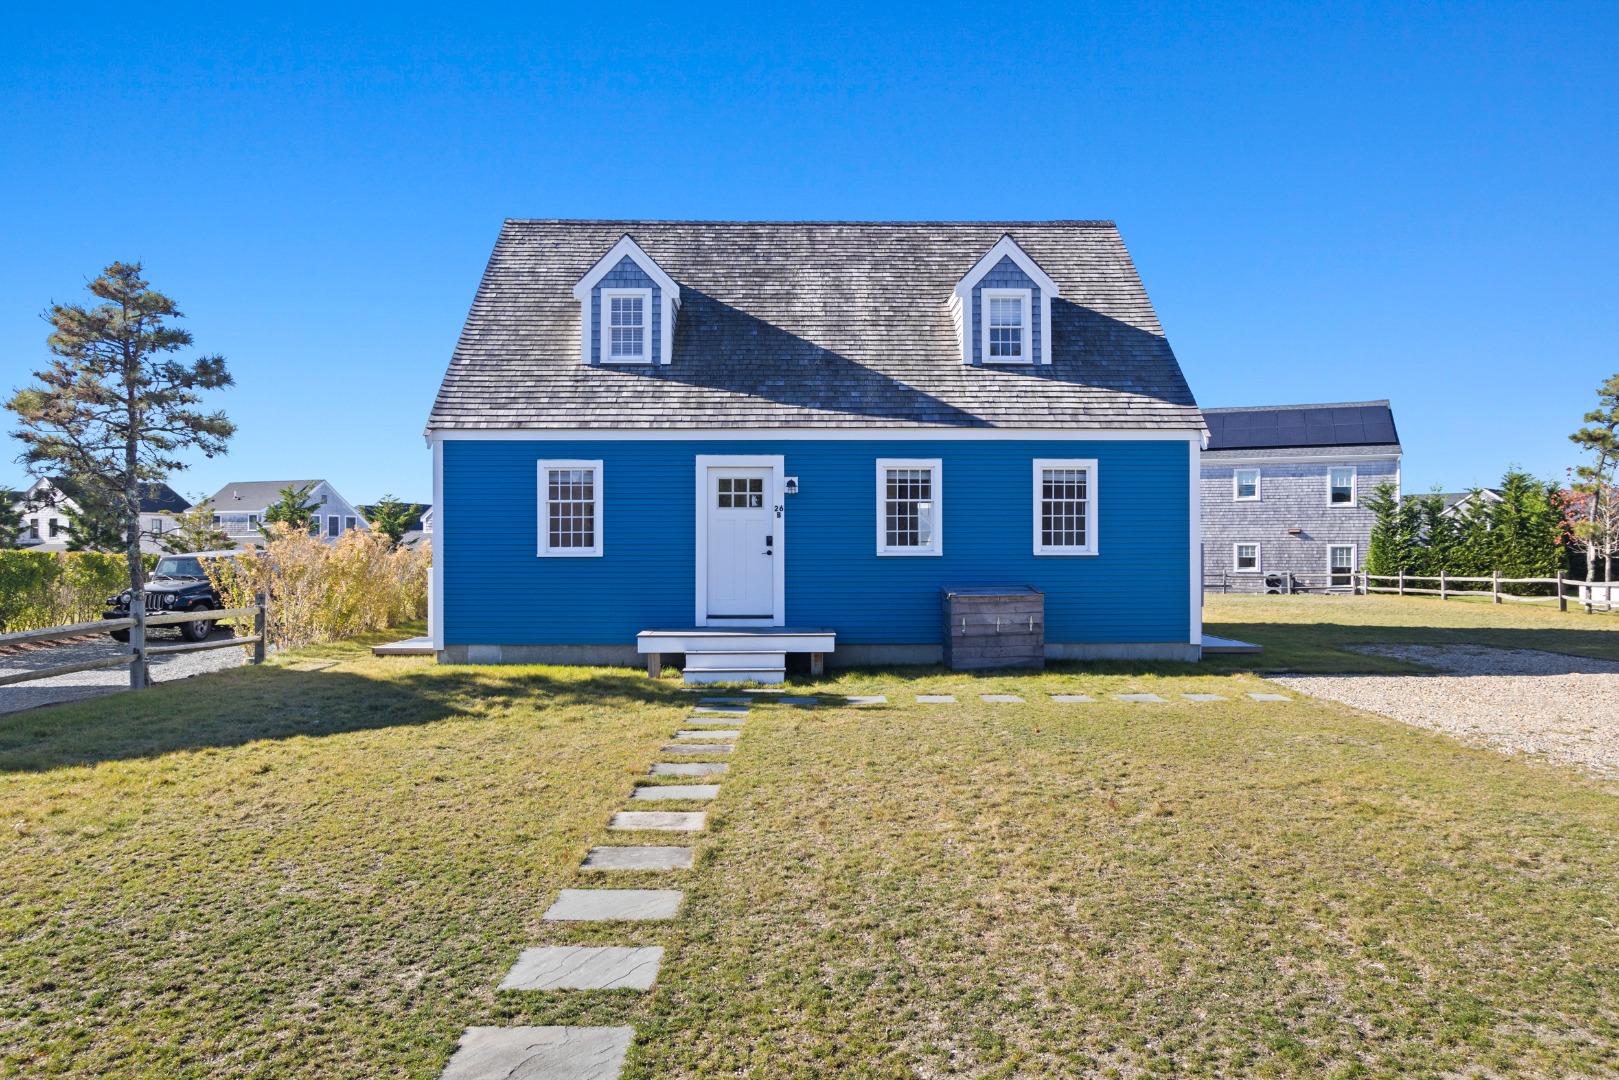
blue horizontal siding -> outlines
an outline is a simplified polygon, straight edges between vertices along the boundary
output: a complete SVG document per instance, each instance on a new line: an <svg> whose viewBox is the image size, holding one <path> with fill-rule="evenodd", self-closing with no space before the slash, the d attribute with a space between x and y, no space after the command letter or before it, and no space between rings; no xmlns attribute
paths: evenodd
<svg viewBox="0 0 1619 1080"><path fill-rule="evenodd" d="M833 627L849 643L915 643L940 641L940 588L978 584L1028 584L1045 590L1049 642L1186 642L1191 619L1188 448L1183 440L1102 441L884 441L880 440L597 442L579 441L445 442L441 538L446 642L454 644L627 644L644 628L692 626L695 614L695 456L783 454L786 474L799 477L801 492L785 499L786 619L789 625ZM943 459L941 557L880 557L875 554L875 460L883 457ZM1033 458L1097 458L1099 556L1035 556L1032 552ZM537 461L547 458L604 461L602 558L539 558Z"/></svg>

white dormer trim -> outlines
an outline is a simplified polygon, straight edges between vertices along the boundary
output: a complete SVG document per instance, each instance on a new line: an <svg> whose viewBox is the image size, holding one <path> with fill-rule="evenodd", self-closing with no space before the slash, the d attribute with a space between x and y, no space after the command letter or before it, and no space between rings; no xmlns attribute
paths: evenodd
<svg viewBox="0 0 1619 1080"><path fill-rule="evenodd" d="M581 303L581 362L588 365L591 359L592 341L591 299L593 292L605 276L627 256L658 285L662 295L661 311L653 313L652 317L659 319L661 350L656 362L663 364L670 363L675 317L680 304L680 288L662 269L627 233L596 263L574 287L573 294Z"/></svg>
<svg viewBox="0 0 1619 1080"><path fill-rule="evenodd" d="M1055 281L1008 235L1003 236L956 284L949 302L961 349L961 357L964 364L972 364L973 336L971 330L971 307L972 293L984 276L1004 259L1009 257L1040 288L1042 299L1040 318L1041 338L1040 364L1050 364L1052 348L1051 325L1051 300L1060 296L1060 290ZM987 324L987 311L983 316Z"/></svg>

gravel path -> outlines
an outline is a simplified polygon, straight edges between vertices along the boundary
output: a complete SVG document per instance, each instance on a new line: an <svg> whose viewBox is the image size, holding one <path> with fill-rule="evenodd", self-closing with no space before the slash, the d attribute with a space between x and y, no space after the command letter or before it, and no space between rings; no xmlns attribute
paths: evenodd
<svg viewBox="0 0 1619 1080"><path fill-rule="evenodd" d="M108 694L129 688L128 667L112 667L0 687L0 715L34 707ZM129 647L99 636L92 640L72 641L45 648L15 651L0 657L0 673L41 669L116 655ZM149 664L153 681L173 681L241 665L246 659L245 649L221 649L153 658ZM178 635L154 636L152 645L182 644ZM219 640L233 636L229 629L216 629L208 640Z"/></svg>
<svg viewBox="0 0 1619 1080"><path fill-rule="evenodd" d="M1579 767L1601 777L1619 778L1619 663L1539 651L1470 646L1389 645L1356 647L1354 651L1412 662L1437 669L1442 675L1276 676L1271 680L1298 692L1335 701L1494 748L1506 754L1524 754Z"/></svg>

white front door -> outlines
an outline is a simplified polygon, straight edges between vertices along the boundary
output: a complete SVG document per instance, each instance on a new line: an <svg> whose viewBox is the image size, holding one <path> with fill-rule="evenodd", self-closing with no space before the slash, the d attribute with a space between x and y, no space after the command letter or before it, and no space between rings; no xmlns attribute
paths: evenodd
<svg viewBox="0 0 1619 1080"><path fill-rule="evenodd" d="M709 466L706 471L706 616L717 621L773 620L778 614L775 609L779 533L781 522L776 513L774 472L773 468Z"/></svg>

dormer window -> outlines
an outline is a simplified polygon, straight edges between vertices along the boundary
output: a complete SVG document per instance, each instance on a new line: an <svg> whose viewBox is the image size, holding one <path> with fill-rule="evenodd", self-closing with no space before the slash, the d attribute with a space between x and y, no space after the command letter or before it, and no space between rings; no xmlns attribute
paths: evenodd
<svg viewBox="0 0 1619 1080"><path fill-rule="evenodd" d="M652 301L651 289L620 290L616 289L603 289L601 295L602 312L605 322L603 362L622 363L650 363L649 346L650 342L649 317Z"/></svg>
<svg viewBox="0 0 1619 1080"><path fill-rule="evenodd" d="M987 317L983 320L984 334L982 355L984 363L1029 363L1030 339L1029 315L1031 304L1030 290L994 290L984 289L983 304Z"/></svg>
<svg viewBox="0 0 1619 1080"><path fill-rule="evenodd" d="M670 363L675 316L680 304L680 288L628 234L603 255L574 287L573 294L580 302L581 362L588 365Z"/></svg>
<svg viewBox="0 0 1619 1080"><path fill-rule="evenodd" d="M962 353L962 363L970 365L1011 364L1048 364L1052 362L1052 304L1060 296L1057 284L1009 235L1005 235L958 281L949 302Z"/></svg>

